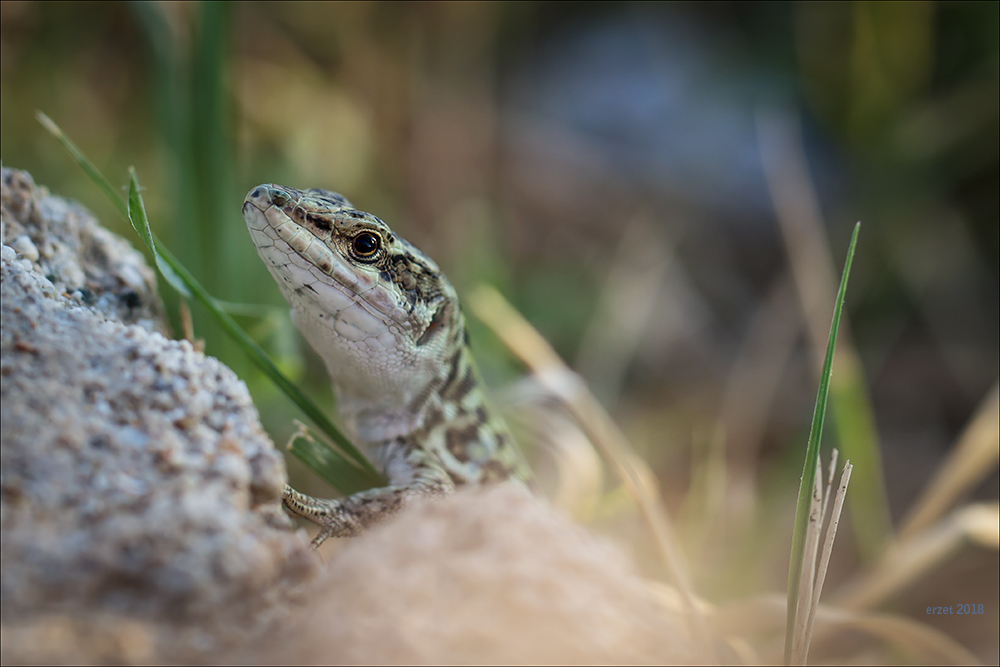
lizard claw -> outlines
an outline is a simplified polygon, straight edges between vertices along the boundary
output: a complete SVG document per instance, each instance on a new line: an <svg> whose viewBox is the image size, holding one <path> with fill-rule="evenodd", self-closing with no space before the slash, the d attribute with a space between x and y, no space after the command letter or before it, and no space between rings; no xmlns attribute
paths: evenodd
<svg viewBox="0 0 1000 667"><path fill-rule="evenodd" d="M324 526L321 529L311 541L311 548L316 551L328 538L332 536L332 530L328 527Z"/></svg>

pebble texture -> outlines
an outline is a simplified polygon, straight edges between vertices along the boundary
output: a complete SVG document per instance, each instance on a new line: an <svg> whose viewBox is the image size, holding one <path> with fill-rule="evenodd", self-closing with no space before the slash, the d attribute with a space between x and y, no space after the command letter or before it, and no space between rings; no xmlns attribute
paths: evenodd
<svg viewBox="0 0 1000 667"><path fill-rule="evenodd" d="M251 627L295 586L316 574L315 559L292 531L279 502L285 475L283 460L263 431L244 383L222 364L195 351L188 342L163 338L162 310L150 271L130 245L99 227L85 211L36 187L27 173L2 169L2 331L0 335L0 405L3 444L0 450L0 560L0 595L4 628L4 662L19 655L10 639L38 613L105 612L173 623L224 616L229 627Z"/></svg>
<svg viewBox="0 0 1000 667"><path fill-rule="evenodd" d="M84 305L107 318L166 334L162 304L156 290L155 274L129 243L99 225L90 213L77 204L49 194L45 188L36 186L28 172L3 168L0 179L3 232L2 244L14 250L17 259L27 261L30 269L51 283L51 298L61 297L67 305Z"/></svg>

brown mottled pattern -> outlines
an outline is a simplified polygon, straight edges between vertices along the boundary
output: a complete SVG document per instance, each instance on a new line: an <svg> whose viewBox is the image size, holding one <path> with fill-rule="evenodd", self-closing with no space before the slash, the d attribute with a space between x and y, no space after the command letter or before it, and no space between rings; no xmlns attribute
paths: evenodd
<svg viewBox="0 0 1000 667"><path fill-rule="evenodd" d="M415 499L450 493L458 485L530 477L503 423L493 418L480 387L469 348L464 320L453 288L434 263L375 216L355 209L342 195L323 190L299 190L276 185L260 185L248 194L242 209L255 244L297 316L295 320L312 345L327 364L348 423L359 418L376 429L407 423L404 434L364 442L377 456L390 484L336 500L312 498L286 487L284 498L287 509L322 526L313 546L332 536L352 536L385 518ZM337 325L341 311L362 300L367 304L362 323L346 330L358 333L357 326L371 327L381 317L383 324L362 330L380 341L376 347L367 346L370 362L357 358L356 338L345 339ZM365 232L377 238L376 251L351 246ZM370 386L385 387L388 396L406 397L397 404L371 396ZM410 359L411 366L389 369L378 362L381 354L386 359ZM329 313L316 304L345 302ZM302 258L313 268L303 274ZM343 301L346 289L352 292L350 301ZM326 250L316 250L316 239ZM437 369L428 377L427 368Z"/></svg>
<svg viewBox="0 0 1000 667"><path fill-rule="evenodd" d="M385 272L391 281L400 288L412 304L422 301L430 301L440 296L439 279L440 274L434 271L411 253L405 253L394 257L386 263Z"/></svg>
<svg viewBox="0 0 1000 667"><path fill-rule="evenodd" d="M447 431L445 436L447 449L459 462L466 462L469 460L467 444L475 440L478 436L478 425L473 424L460 428L453 428Z"/></svg>
<svg viewBox="0 0 1000 667"><path fill-rule="evenodd" d="M478 384L472 367L469 366L464 369L461 379L444 388L442 394L444 400L458 403L474 389Z"/></svg>
<svg viewBox="0 0 1000 667"><path fill-rule="evenodd" d="M495 459L491 459L482 465L483 477L483 482L489 482L500 481L506 479L512 475L514 471L509 465L505 464L500 461Z"/></svg>

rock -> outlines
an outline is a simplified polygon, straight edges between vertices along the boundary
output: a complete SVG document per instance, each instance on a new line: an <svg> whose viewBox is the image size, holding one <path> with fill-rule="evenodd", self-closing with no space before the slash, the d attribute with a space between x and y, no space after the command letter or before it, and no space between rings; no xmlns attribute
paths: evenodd
<svg viewBox="0 0 1000 667"><path fill-rule="evenodd" d="M11 637L43 635L43 616L51 614L57 629L71 622L89 622L98 612L152 624L150 651L161 658L209 650L255 628L289 598L289 591L316 574L315 559L293 533L279 502L285 475L283 460L263 431L244 383L221 363L194 350L188 342L167 340L153 275L135 249L102 228L84 210L35 187L28 173L2 170L2 254L2 330L0 334L0 407L3 437L0 452L0 560L4 658L26 655ZM176 643L194 625L202 626L201 638L186 645ZM110 658L103 652L77 655L73 661L102 662ZM54 636L77 637L67 630ZM169 625L184 630L160 631Z"/></svg>
<svg viewBox="0 0 1000 667"><path fill-rule="evenodd" d="M683 620L657 603L647 582L642 581L622 553L572 523L541 500L513 487L467 489L445 500L412 507L393 520L339 546L311 604L294 620L276 660L291 664L689 664L694 658Z"/></svg>
<svg viewBox="0 0 1000 667"><path fill-rule="evenodd" d="M110 319L166 334L167 330L163 317L163 307L156 289L155 275L138 252L127 242L104 228L83 208L62 198L50 196L45 188L36 186L27 172L3 168L0 180L2 219L0 242L14 251L13 257L29 263L22 267L45 277L54 292L46 296L61 296L69 304L84 305Z"/></svg>

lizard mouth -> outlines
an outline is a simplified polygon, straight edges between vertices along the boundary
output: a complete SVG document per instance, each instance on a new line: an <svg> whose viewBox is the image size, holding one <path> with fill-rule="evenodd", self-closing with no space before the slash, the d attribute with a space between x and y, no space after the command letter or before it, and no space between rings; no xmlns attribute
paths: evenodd
<svg viewBox="0 0 1000 667"><path fill-rule="evenodd" d="M261 185L250 191L244 200L243 215L259 254L279 281L296 289L310 291L327 304L334 314L354 304L361 305L373 315L400 326L407 326L406 312L397 304L389 291L380 282L377 270L359 270L332 245L326 242L309 227L315 225L302 214L302 192L275 185ZM330 236L330 211L318 217L323 228L316 230ZM303 218L301 224L291 217L297 213Z"/></svg>

